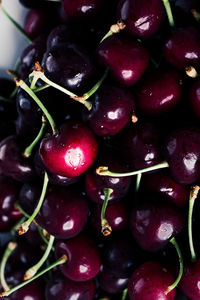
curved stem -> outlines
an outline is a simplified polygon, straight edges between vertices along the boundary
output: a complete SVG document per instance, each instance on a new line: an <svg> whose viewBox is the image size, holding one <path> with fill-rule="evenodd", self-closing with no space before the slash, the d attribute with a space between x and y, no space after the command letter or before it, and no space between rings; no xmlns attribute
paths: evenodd
<svg viewBox="0 0 200 300"><path fill-rule="evenodd" d="M31 155L33 150L37 144L41 139L44 133L47 123L45 118L43 116L42 121L42 125L40 130L38 134L34 140L25 150L23 154L24 157L29 158Z"/></svg>
<svg viewBox="0 0 200 300"><path fill-rule="evenodd" d="M53 119L43 104L33 91L30 88L23 80L19 80L15 79L17 87L18 86L19 86L28 93L29 96L33 98L33 99L37 104L43 112L49 122L53 132L53 134L55 134L57 133L57 129L55 123Z"/></svg>
<svg viewBox="0 0 200 300"><path fill-rule="evenodd" d="M47 173L45 171L44 178L42 192L38 203L36 208L35 209L33 213L26 222L22 224L18 230L18 233L21 235L27 232L29 228L30 225L37 215L42 206L42 205L44 201L48 184L49 180Z"/></svg>
<svg viewBox="0 0 200 300"><path fill-rule="evenodd" d="M0 2L0 9L3 13L11 22L18 30L23 36L27 41L30 44L32 44L32 41L26 33L18 23L11 17L3 7L1 1Z"/></svg>
<svg viewBox="0 0 200 300"><path fill-rule="evenodd" d="M45 89L51 86L47 84L44 84L43 86L36 88L32 91L34 91L34 93L36 93Z"/></svg>
<svg viewBox="0 0 200 300"><path fill-rule="evenodd" d="M194 204L198 194L200 188L199 186L195 186L191 188L189 202L188 220L188 231L189 245L191 256L192 263L196 261L196 254L194 248L193 242L192 229L192 219Z"/></svg>
<svg viewBox="0 0 200 300"><path fill-rule="evenodd" d="M37 264L36 264L27 270L24 276L24 279L25 281L33 277L38 271L45 262L47 259L52 249L55 238L54 236L50 235L50 236L49 240L48 245L42 257Z"/></svg>
<svg viewBox="0 0 200 300"><path fill-rule="evenodd" d="M10 242L7 247L5 251L1 262L0 269L0 278L1 284L4 290L4 291L8 291L9 290L9 286L7 284L5 277L5 269L7 261L9 257L13 251L17 246L17 244L13 242Z"/></svg>
<svg viewBox="0 0 200 300"><path fill-rule="evenodd" d="M104 236L107 236L111 234L112 230L112 229L105 217L106 210L110 196L113 191L113 189L109 188L104 188L104 198L105 196L101 211L101 224L102 230L101 230Z"/></svg>
<svg viewBox="0 0 200 300"><path fill-rule="evenodd" d="M127 296L128 292L128 289L125 289L122 294L121 300L125 300Z"/></svg>
<svg viewBox="0 0 200 300"><path fill-rule="evenodd" d="M131 172L121 173L119 173L113 172L107 169L109 168L105 166L101 166L96 169L96 173L99 175L103 176L118 177L123 177L132 176L148 172L155 170L161 169L164 168L168 168L169 166L167 162L165 161L163 162L150 167L143 169Z"/></svg>
<svg viewBox="0 0 200 300"><path fill-rule="evenodd" d="M33 281L41 276L50 270L59 265L66 263L68 258L66 257L68 256L64 255L55 262L33 277L26 281L25 281L18 285L0 294L0 297L3 297L11 295L14 292L23 287L29 283Z"/></svg>
<svg viewBox="0 0 200 300"><path fill-rule="evenodd" d="M142 173L138 173L140 174L137 174L136 179L136 188L135 191L136 189L136 193L137 195L140 187L140 186L142 175Z"/></svg>
<svg viewBox="0 0 200 300"><path fill-rule="evenodd" d="M171 7L169 0L163 0L163 4L164 4L168 19L170 26L172 29L175 29L175 24L172 12Z"/></svg>
<svg viewBox="0 0 200 300"><path fill-rule="evenodd" d="M18 203L15 203L16 208L27 218L31 217L30 216L30 215L25 212Z"/></svg>
<svg viewBox="0 0 200 300"><path fill-rule="evenodd" d="M166 295L170 292L175 288L176 288L176 287L180 281L183 274L183 259L181 251L175 239L176 238L172 238L170 241L171 244L173 244L177 252L179 259L179 273L176 279L173 284L170 285L165 292Z"/></svg>

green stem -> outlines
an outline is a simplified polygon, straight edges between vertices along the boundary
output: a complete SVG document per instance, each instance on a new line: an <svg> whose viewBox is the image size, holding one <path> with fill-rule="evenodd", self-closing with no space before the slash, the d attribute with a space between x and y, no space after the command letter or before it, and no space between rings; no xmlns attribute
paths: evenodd
<svg viewBox="0 0 200 300"><path fill-rule="evenodd" d="M42 206L42 205L44 201L48 184L49 180L47 173L45 171L44 178L42 192L38 203L33 213L26 222L22 224L18 231L20 235L21 235L27 232L29 228L30 225L37 215Z"/></svg>
<svg viewBox="0 0 200 300"><path fill-rule="evenodd" d="M36 93L45 89L51 86L47 84L44 84L43 86L36 88L32 91L34 91L34 93Z"/></svg>
<svg viewBox="0 0 200 300"><path fill-rule="evenodd" d="M200 188L199 186L195 186L191 188L189 202L188 220L188 231L189 245L191 256L192 263L196 261L196 254L194 248L193 242L192 229L192 219L194 204L198 194Z"/></svg>
<svg viewBox="0 0 200 300"><path fill-rule="evenodd" d="M32 40L30 39L26 33L18 23L11 17L3 7L1 1L0 2L0 9L3 13L11 22L19 31L27 41L30 44L32 44Z"/></svg>
<svg viewBox="0 0 200 300"><path fill-rule="evenodd" d="M127 296L128 292L128 289L125 289L122 294L121 300L125 300Z"/></svg>
<svg viewBox="0 0 200 300"><path fill-rule="evenodd" d="M91 89L92 90L90 90L81 97L85 97L83 98L87 99L93 95L99 88L100 87L107 76L108 74L108 69L106 69L106 70L101 78Z"/></svg>
<svg viewBox="0 0 200 300"><path fill-rule="evenodd" d="M44 253L44 254L37 264L36 264L27 270L24 277L24 280L27 280L31 278L35 275L45 262L47 259L52 249L55 238L54 236L50 235L50 236L49 240L48 245Z"/></svg>
<svg viewBox="0 0 200 300"><path fill-rule="evenodd" d="M148 172L155 170L161 169L164 168L168 168L169 166L167 162L165 161L163 162L150 167L143 169L131 172L122 173L118 173L114 172L108 170L108 167L104 166L101 166L96 169L96 173L99 175L103 176L118 177L123 177L132 176Z"/></svg>
<svg viewBox="0 0 200 300"><path fill-rule="evenodd" d="M172 29L175 29L175 24L172 12L171 7L169 0L163 0L163 4L164 4L168 19L170 26Z"/></svg>
<svg viewBox="0 0 200 300"><path fill-rule="evenodd" d="M136 179L136 194L138 194L140 186L142 175L142 173L138 173L140 174L137 174Z"/></svg>
<svg viewBox="0 0 200 300"><path fill-rule="evenodd" d="M0 97L0 101L6 102L11 104L15 103L14 102L12 99L1 96Z"/></svg>
<svg viewBox="0 0 200 300"><path fill-rule="evenodd" d="M191 12L193 16L196 20L198 22L200 22L200 12L196 11L198 10L192 9Z"/></svg>
<svg viewBox="0 0 200 300"><path fill-rule="evenodd" d="M107 236L111 234L112 230L112 229L105 217L106 210L110 196L113 191L111 188L104 188L104 198L105 196L101 211L101 224L102 230L101 230L104 236Z"/></svg>
<svg viewBox="0 0 200 300"><path fill-rule="evenodd" d="M20 80L15 83L28 93L29 96L33 98L33 99L37 104L43 112L49 122L53 132L53 134L55 134L57 133L57 129L55 123L53 119L43 104L40 100L36 95L24 81Z"/></svg>
<svg viewBox="0 0 200 300"><path fill-rule="evenodd" d="M63 264L67 262L67 258L64 254L62 257L48 267L44 269L44 270L37 274L33 277L26 281L25 281L18 285L14 287L7 291L0 294L0 297L8 296L12 294L14 292L23 287L29 283L33 281L41 276L50 270L59 265Z"/></svg>
<svg viewBox="0 0 200 300"><path fill-rule="evenodd" d="M173 244L177 252L179 259L179 273L176 279L173 284L170 285L165 292L166 295L170 292L175 288L176 288L180 281L182 277L183 273L183 259L181 251L175 239L176 238L172 238L170 241L171 244Z"/></svg>
<svg viewBox="0 0 200 300"><path fill-rule="evenodd" d="M110 28L110 29L101 40L100 43L101 43L106 39L114 34L118 33L126 27L126 25L122 22L124 21L119 21L115 24L113 24Z"/></svg>
<svg viewBox="0 0 200 300"><path fill-rule="evenodd" d="M38 134L34 140L25 150L23 154L24 157L29 158L31 155L33 150L37 144L41 139L45 131L46 125L47 125L46 123L46 119L44 118L42 118L42 125L40 130Z"/></svg>
<svg viewBox="0 0 200 300"><path fill-rule="evenodd" d="M4 291L8 291L9 290L9 286L7 284L5 277L5 269L7 261L9 257L13 251L17 246L17 244L13 242L10 242L7 247L5 251L1 262L0 269L0 281L2 286L4 290Z"/></svg>
<svg viewBox="0 0 200 300"><path fill-rule="evenodd" d="M15 205L18 210L27 218L28 218L31 216L25 212L17 202Z"/></svg>
<svg viewBox="0 0 200 300"><path fill-rule="evenodd" d="M19 88L16 86L14 90L12 92L9 97L11 99L15 97Z"/></svg>

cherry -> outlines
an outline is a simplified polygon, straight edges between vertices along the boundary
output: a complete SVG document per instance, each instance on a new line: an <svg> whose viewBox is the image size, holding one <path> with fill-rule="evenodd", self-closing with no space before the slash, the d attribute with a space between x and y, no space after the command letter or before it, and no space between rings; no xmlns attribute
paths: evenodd
<svg viewBox="0 0 200 300"><path fill-rule="evenodd" d="M19 184L10 178L0 175L0 191L1 189L0 198L0 231L8 231L16 220L22 216L20 212L15 209L15 203L18 199L19 189Z"/></svg>
<svg viewBox="0 0 200 300"><path fill-rule="evenodd" d="M46 138L42 140L40 147L40 154L44 164L51 171L59 175L67 177L74 177L78 176L87 170L94 162L96 158L97 152L97 143L95 138L91 131L83 123L73 121L69 121L60 128L60 132L57 134Z"/></svg>
<svg viewBox="0 0 200 300"><path fill-rule="evenodd" d="M148 38L158 31L161 26L162 22L164 18L164 11L162 1L156 0L152 0L147 2L144 0L135 0L134 2L130 0L120 0L117 13L118 19L122 19L126 25L126 29L131 35L142 38Z"/></svg>
<svg viewBox="0 0 200 300"><path fill-rule="evenodd" d="M111 273L107 269L103 268L102 268L97 276L98 282L101 288L102 289L107 292L113 294L117 294L123 292L123 291L127 286L128 282L128 278L121 278L117 277Z"/></svg>
<svg viewBox="0 0 200 300"><path fill-rule="evenodd" d="M26 183L24 184L21 189L19 195L19 204L22 209L28 214L31 215L33 212L41 193L41 183L36 181L37 182L33 181L34 182Z"/></svg>
<svg viewBox="0 0 200 300"><path fill-rule="evenodd" d="M136 95L136 100L137 104L141 111L147 114L154 115L159 115L168 112L174 108L179 102L182 94L182 83L180 74L173 70L167 69L169 70L157 70L153 72L149 72L147 76L144 78L142 80L139 84Z"/></svg>
<svg viewBox="0 0 200 300"><path fill-rule="evenodd" d="M57 274L53 276L53 277L47 284L45 290L45 299L52 300L58 299L61 300L69 300L75 298L76 300L80 300L82 299L86 300L90 300L94 299L95 288L95 284L93 280L91 280L83 282L76 282L69 279L60 274Z"/></svg>
<svg viewBox="0 0 200 300"><path fill-rule="evenodd" d="M180 184L173 180L170 175L168 170L163 170L150 174L148 174L142 177L141 187L141 191L143 189L147 190L147 192L152 192L156 195L171 201L179 207L183 207L188 203L189 197L189 187Z"/></svg>
<svg viewBox="0 0 200 300"><path fill-rule="evenodd" d="M29 229L26 233L25 235L24 233L24 237L28 243L35 247L37 246L41 246L43 242L43 240L38 230L38 226L34 223L32 222L29 227ZM24 273L25 275L25 272Z"/></svg>
<svg viewBox="0 0 200 300"><path fill-rule="evenodd" d="M200 79L197 79L192 85L189 91L189 97L191 106L194 114L199 118L200 118Z"/></svg>
<svg viewBox="0 0 200 300"><path fill-rule="evenodd" d="M200 142L200 130L197 128L184 128L175 130L170 134L166 140L164 148L164 153L167 161L168 161L171 173L173 177L178 183L183 184L193 184L198 180L199 176L199 162L200 146L199 148Z"/></svg>
<svg viewBox="0 0 200 300"><path fill-rule="evenodd" d="M97 203L103 203L105 199L104 190L106 188L111 188L113 191L109 198L109 203L115 201L124 197L127 193L129 189L132 180L128 177L120 178L115 178L97 175L95 167L87 171L85 181L85 190L88 197L93 201ZM117 154L106 152L99 160L103 165L107 165L111 168L116 171L123 172L127 172L128 170L126 166L122 161L120 156L116 155Z"/></svg>
<svg viewBox="0 0 200 300"><path fill-rule="evenodd" d="M189 66L198 66L200 62L200 35L199 31L195 28L191 27L187 27L185 28L181 28L179 29L174 33L172 35L165 43L164 48L164 53L166 60L172 64L174 66L182 70Z"/></svg>
<svg viewBox="0 0 200 300"><path fill-rule="evenodd" d="M98 56L100 63L108 67L111 71L112 75L116 81L126 86L130 86L136 83L142 76L146 69L148 65L149 59L149 55L147 51L141 43L137 41L121 35L116 33L115 35L109 37L103 40L99 46L97 50L98 52Z"/></svg>
<svg viewBox="0 0 200 300"><path fill-rule="evenodd" d="M176 290L172 290L171 292L166 295L165 292L169 285L173 283L173 276L161 265L157 262L153 261L150 261L143 264L136 269L129 280L128 287L128 293L131 300L171 300L175 299Z"/></svg>
<svg viewBox="0 0 200 300"><path fill-rule="evenodd" d="M99 255L98 250L92 239L88 236L84 235L80 235L76 237L68 240L62 241L58 241L56 245L55 252L56 257L59 258L64 254L68 256L68 261L64 264L60 266L61 272L68 278L74 281L86 281L91 279L96 276L100 269L100 264L101 264Z"/></svg>
<svg viewBox="0 0 200 300"><path fill-rule="evenodd" d="M161 160L159 138L160 140L159 134L157 128L153 124L149 123L139 123L137 124L131 125L125 129L120 140L121 147L121 152L133 169L141 169L149 167L160 162Z"/></svg>
<svg viewBox="0 0 200 300"><path fill-rule="evenodd" d="M77 235L81 232L87 221L88 214L89 212L88 207L87 200L78 194L68 189L61 187L51 187L47 192L43 205L36 218L39 225L57 238L69 238L73 237ZM52 223L52 217L55 220Z"/></svg>
<svg viewBox="0 0 200 300"><path fill-rule="evenodd" d="M44 11L36 9L33 9L29 10L26 16L24 24L24 29L28 36L32 38L33 39L40 35L41 33L46 31L48 28L48 20L47 16Z"/></svg>
<svg viewBox="0 0 200 300"><path fill-rule="evenodd" d="M89 112L85 109L83 114L84 120L88 121L90 126L95 133L100 136L105 135L114 135L121 131L125 127L128 122L131 122L131 117L134 121L135 113L134 115L135 107L134 100L132 95L126 90L122 88L112 85L103 85L97 93L91 98L92 104L92 108Z"/></svg>
<svg viewBox="0 0 200 300"><path fill-rule="evenodd" d="M44 293L43 286L42 282L38 281L34 281L29 284L18 290L12 294L8 297L7 297L4 299L15 300L19 299L22 300L30 299L33 300L44 300Z"/></svg>
<svg viewBox="0 0 200 300"><path fill-rule="evenodd" d="M157 251L162 248L176 235L182 231L184 224L184 220L182 215L176 207L172 206L172 204L164 202L154 202L148 203L139 203L133 210L130 219L130 228L133 235L140 247L148 251Z"/></svg>
<svg viewBox="0 0 200 300"><path fill-rule="evenodd" d="M29 181L33 180L35 176L35 173L32 166L30 161L22 156L23 149L22 148L19 141L16 136L10 136L1 141L0 146L0 170L4 175L9 176L18 181L26 182Z"/></svg>

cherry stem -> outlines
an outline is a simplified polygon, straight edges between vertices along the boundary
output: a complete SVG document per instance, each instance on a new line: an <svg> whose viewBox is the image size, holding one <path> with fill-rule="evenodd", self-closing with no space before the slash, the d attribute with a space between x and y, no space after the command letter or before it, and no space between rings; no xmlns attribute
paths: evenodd
<svg viewBox="0 0 200 300"><path fill-rule="evenodd" d="M23 154L23 155L25 158L29 158L31 155L33 150L37 144L41 139L45 131L45 130L47 123L46 118L44 117L42 117L42 123L41 128L38 134L34 140L25 150Z"/></svg>
<svg viewBox="0 0 200 300"><path fill-rule="evenodd" d="M171 283L170 287L169 285L165 292L166 295L174 289L179 283L182 277L183 273L183 259L181 251L178 244L177 243L175 239L176 238L172 238L170 241L171 244L173 244L177 252L179 259L179 273L176 279L172 285Z"/></svg>
<svg viewBox="0 0 200 300"><path fill-rule="evenodd" d="M14 101L12 99L1 96L0 97L0 101L7 102L8 103L12 103L13 105Z"/></svg>
<svg viewBox="0 0 200 300"><path fill-rule="evenodd" d="M66 255L64 255L55 262L43 270L39 273L37 274L33 277L26 281L25 281L18 285L0 294L0 297L3 297L11 295L14 292L23 287L29 283L33 281L49 271L55 267L62 264L66 263L68 259Z"/></svg>
<svg viewBox="0 0 200 300"><path fill-rule="evenodd" d="M29 230L29 227L33 220L34 220L38 213L41 208L45 198L46 193L49 180L47 173L45 171L44 178L42 192L38 203L33 213L26 222L23 223L18 230L19 235L23 235L25 233Z"/></svg>
<svg viewBox="0 0 200 300"><path fill-rule="evenodd" d="M194 204L199 192L200 188L199 186L195 186L191 188L189 202L188 220L188 231L189 245L191 256L192 263L196 261L196 254L194 248L193 242L192 229L192 219Z"/></svg>
<svg viewBox="0 0 200 300"><path fill-rule="evenodd" d="M53 134L55 134L57 133L57 129L55 123L53 119L49 113L48 111L40 100L27 84L22 80L19 80L15 79L16 83L16 85L21 87L22 89L26 91L29 96L33 98L33 99L37 104L43 112L49 122L53 132Z"/></svg>
<svg viewBox="0 0 200 300"><path fill-rule="evenodd" d="M46 249L42 257L37 264L36 264L27 270L24 276L24 279L25 281L31 278L35 275L45 262L47 259L52 249L55 238L54 236L50 235L49 241Z"/></svg>
<svg viewBox="0 0 200 300"><path fill-rule="evenodd" d="M114 34L118 33L126 27L125 23L121 20L119 21L115 24L111 25L110 29L106 34L101 40L100 43L101 43L106 39Z"/></svg>
<svg viewBox="0 0 200 300"><path fill-rule="evenodd" d="M200 76L199 75L196 70L193 66L189 66L185 68L185 71L186 75L192 78L196 78Z"/></svg>
<svg viewBox="0 0 200 300"><path fill-rule="evenodd" d="M173 31L175 28L175 24L172 12L171 7L169 0L163 0L163 4L164 4L168 19L170 26L172 29Z"/></svg>
<svg viewBox="0 0 200 300"><path fill-rule="evenodd" d="M191 9L191 12L193 16L197 22L200 22L200 12L199 12L195 9Z"/></svg>
<svg viewBox="0 0 200 300"><path fill-rule="evenodd" d="M17 246L17 244L13 242L9 242L9 243L5 251L1 262L0 269L0 278L1 284L4 290L4 291L8 291L10 289L8 285L7 284L5 277L5 269L7 261L9 257L13 251Z"/></svg>
<svg viewBox="0 0 200 300"><path fill-rule="evenodd" d="M128 289L125 289L122 294L121 300L125 300L127 296L128 292Z"/></svg>
<svg viewBox="0 0 200 300"><path fill-rule="evenodd" d="M29 44L32 44L32 40L30 38L19 24L13 19L3 7L2 4L2 0L0 0L0 9L3 13L11 22L18 30L23 36Z"/></svg>
<svg viewBox="0 0 200 300"><path fill-rule="evenodd" d="M136 179L136 189L135 187L136 195L137 195L139 191L141 181L142 175L142 173L138 173L140 174L137 174Z"/></svg>
<svg viewBox="0 0 200 300"><path fill-rule="evenodd" d="M132 176L148 172L155 170L166 168L170 167L169 166L169 164L165 161L163 162L150 167L143 169L135 171L123 173L119 173L113 172L107 169L109 168L105 166L101 166L96 169L96 173L99 175L103 176L118 177L125 177Z"/></svg>
<svg viewBox="0 0 200 300"><path fill-rule="evenodd" d="M43 85L43 86L36 88L34 90L33 89L34 93L36 93L50 87L50 85L46 84Z"/></svg>
<svg viewBox="0 0 200 300"><path fill-rule="evenodd" d="M113 189L109 188L104 188L104 200L101 211L101 224L102 230L101 230L104 236L107 236L111 234L112 230L112 229L107 220L105 216L106 210L110 196L113 191Z"/></svg>

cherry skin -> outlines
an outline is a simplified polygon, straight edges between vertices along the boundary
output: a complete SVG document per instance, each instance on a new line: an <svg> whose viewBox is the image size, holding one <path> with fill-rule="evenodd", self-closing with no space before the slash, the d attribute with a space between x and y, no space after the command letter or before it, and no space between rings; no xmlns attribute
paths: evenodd
<svg viewBox="0 0 200 300"><path fill-rule="evenodd" d="M60 269L63 274L68 278L74 281L87 281L95 277L98 273L100 269L101 264L99 255L98 250L92 239L88 236L84 235L80 235L76 237L68 240L58 241L55 247L55 254L57 259L64 255L68 256L68 260L64 265L60 265Z"/></svg>
<svg viewBox="0 0 200 300"><path fill-rule="evenodd" d="M119 34L114 35L109 37L104 40L99 46L97 50L98 52L98 56L100 63L104 65L110 69L112 74L116 81L122 84L127 86L131 86L137 82L141 78L147 67L149 62L149 56L148 52L141 43L136 40L131 39L123 36Z"/></svg>
<svg viewBox="0 0 200 300"><path fill-rule="evenodd" d="M19 204L24 211L28 214L30 215L32 214L40 196L42 187L40 182L34 181L33 182L27 183L24 184L21 189L19 195Z"/></svg>
<svg viewBox="0 0 200 300"><path fill-rule="evenodd" d="M35 176L35 173L32 166L30 161L22 156L22 153L24 149L22 148L19 141L16 136L10 136L1 141L0 146L0 170L4 175L9 176L18 181L26 182L29 181L33 180Z"/></svg>
<svg viewBox="0 0 200 300"><path fill-rule="evenodd" d="M158 31L161 25L164 18L164 11L163 6L161 1L157 0L151 0L147 2L144 0L137 0L133 1L129 0L122 0L119 2L117 14L118 18L124 21L126 25L126 29L131 35L142 38L148 38Z"/></svg>
<svg viewBox="0 0 200 300"><path fill-rule="evenodd" d="M129 189L131 182L131 178L127 177L115 178L107 176L101 176L96 173L96 167L95 167L88 170L86 174L85 181L85 191L88 197L93 201L100 204L103 203L105 198L104 191L105 188L110 188L114 191L110 195L109 199L109 203L114 202L124 197L127 193ZM97 165L98 166L104 165L107 166L114 171L119 172L127 172L128 170L126 166L123 162L120 156L116 155L117 154L107 152L99 158Z"/></svg>
<svg viewBox="0 0 200 300"><path fill-rule="evenodd" d="M191 27L188 27L179 29L174 33L172 35L165 43L164 48L164 54L167 61L179 69L183 70L188 66L198 66L200 62L200 35L199 31L195 28Z"/></svg>
<svg viewBox="0 0 200 300"><path fill-rule="evenodd" d="M61 187L53 187L48 190L42 207L39 213L36 218L39 225L57 238L64 238L64 239L73 237L79 234L83 229L87 221L88 216L89 212L87 200L78 194L68 189ZM54 219L54 222L51 220Z"/></svg>
<svg viewBox="0 0 200 300"><path fill-rule="evenodd" d="M133 235L140 247L145 250L150 251L157 251L164 247L168 243L171 238L180 233L183 228L184 224L183 217L179 211L176 207L169 203L161 202L156 203L142 203L137 205L133 210L130 219L130 228Z"/></svg>
<svg viewBox="0 0 200 300"><path fill-rule="evenodd" d="M164 149L164 154L166 159L169 164L171 174L176 181L181 184L193 184L198 180L199 176L199 171L200 163L199 165L200 153L200 130L197 128L184 128L182 129L178 129L172 132L167 138L165 142Z"/></svg>
<svg viewBox="0 0 200 300"><path fill-rule="evenodd" d="M144 78L142 80L139 84L136 95L136 100L138 108L143 112L150 115L159 115L170 111L179 103L182 93L182 83L180 74L175 71L171 70L157 70L153 72L152 71Z"/></svg>
<svg viewBox="0 0 200 300"><path fill-rule="evenodd" d="M27 285L26 285L22 288L18 290L12 294L8 297L4 298L6 299L13 300L21 299L20 300L32 299L30 300L44 300L44 293L43 286L42 282L36 281L34 281Z"/></svg>
<svg viewBox="0 0 200 300"><path fill-rule="evenodd" d="M24 29L28 36L33 39L40 35L42 33L46 31L48 27L48 21L47 16L44 11L35 9L30 9L32 10L29 10L26 16L24 24Z"/></svg>
<svg viewBox="0 0 200 300"><path fill-rule="evenodd" d="M190 104L192 108L193 112L197 117L199 120L200 116L200 79L197 79L192 85L189 91L189 96Z"/></svg>
<svg viewBox="0 0 200 300"><path fill-rule="evenodd" d="M91 97L92 104L92 108L90 112L84 110L84 120L89 122L89 125L95 133L100 136L109 135L114 135L118 133L125 127L128 122L131 122L131 118L134 113L135 109L134 99L130 92L123 88L112 85L103 85L99 91L94 95L93 100Z"/></svg>
<svg viewBox="0 0 200 300"><path fill-rule="evenodd" d="M93 280L91 280L83 282L76 282L69 279L60 274L57 274L53 276L53 277L47 284L45 290L45 299L48 300L57 300L55 299L64 300L69 300L75 298L76 300L80 300L82 299L86 300L90 300L94 299L95 288L95 284Z"/></svg>
<svg viewBox="0 0 200 300"><path fill-rule="evenodd" d="M161 266L158 262L151 261L145 263L136 269L129 280L128 287L128 293L131 300L174 300L176 293L175 289L166 295L165 294L166 289L174 282L174 278L165 268Z"/></svg>

